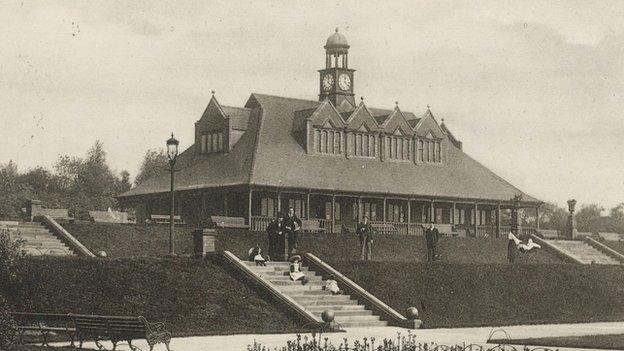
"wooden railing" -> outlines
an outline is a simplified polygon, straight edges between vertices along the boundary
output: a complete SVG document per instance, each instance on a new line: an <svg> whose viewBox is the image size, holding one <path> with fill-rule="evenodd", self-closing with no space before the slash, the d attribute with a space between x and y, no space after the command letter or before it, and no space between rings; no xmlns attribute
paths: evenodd
<svg viewBox="0 0 624 351"><path fill-rule="evenodd" d="M388 227L388 230L383 230L377 229L378 234L389 234L412 235L422 235L423 231L422 224L418 223L397 222L381 221L372 221L369 223L379 225L379 227L383 226Z"/></svg>
<svg viewBox="0 0 624 351"><path fill-rule="evenodd" d="M253 216L251 217L250 230L253 231L265 231L269 224L274 219L273 217L257 216Z"/></svg>
<svg viewBox="0 0 624 351"><path fill-rule="evenodd" d="M334 233L334 229L332 220L328 219L310 219L313 220L317 220L319 223L320 227L324 229L325 231L325 233Z"/></svg>

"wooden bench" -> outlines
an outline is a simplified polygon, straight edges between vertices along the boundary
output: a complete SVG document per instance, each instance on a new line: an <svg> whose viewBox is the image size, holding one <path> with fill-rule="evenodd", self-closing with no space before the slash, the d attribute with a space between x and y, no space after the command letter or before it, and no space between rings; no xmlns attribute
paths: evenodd
<svg viewBox="0 0 624 351"><path fill-rule="evenodd" d="M390 223L371 223L370 225L373 230L377 233L382 234L398 234L397 228L392 224Z"/></svg>
<svg viewBox="0 0 624 351"><path fill-rule="evenodd" d="M42 208L35 214L38 215L47 215L56 220L63 220L72 222L75 219L69 215L68 209L54 209Z"/></svg>
<svg viewBox="0 0 624 351"><path fill-rule="evenodd" d="M23 312L11 312L11 316L17 322L16 332L20 345L24 342L23 337L26 332L37 332L41 334L42 338L42 346L48 346L48 338L50 334L64 333L71 341L71 346L74 347L74 343L76 331L73 325L72 319L66 314L29 313Z"/></svg>
<svg viewBox="0 0 624 351"><path fill-rule="evenodd" d="M214 216L211 216L211 220L217 228L231 228L248 229L249 225L245 224L245 218L241 217Z"/></svg>
<svg viewBox="0 0 624 351"><path fill-rule="evenodd" d="M125 341L133 351L140 351L138 348L132 345L132 340L146 339L151 351L157 343L164 343L168 351L171 338L171 333L165 330L163 323L150 323L143 317L82 315L74 314L70 314L75 326L76 336L79 342L79 348L82 348L82 344L86 340L94 339L99 349L104 349L99 341L108 340L112 341L114 351L118 342Z"/></svg>
<svg viewBox="0 0 624 351"><path fill-rule="evenodd" d="M91 222L96 223L128 223L128 212L110 211L89 211L89 215Z"/></svg>
<svg viewBox="0 0 624 351"><path fill-rule="evenodd" d="M303 232L324 232L326 229L322 227L321 228L321 224L319 220L309 219L302 219L301 230Z"/></svg>
<svg viewBox="0 0 624 351"><path fill-rule="evenodd" d="M169 224L170 222L170 215L151 215L150 218L154 223L161 224ZM185 224L184 222L179 215L175 215L174 218L174 223L177 224Z"/></svg>

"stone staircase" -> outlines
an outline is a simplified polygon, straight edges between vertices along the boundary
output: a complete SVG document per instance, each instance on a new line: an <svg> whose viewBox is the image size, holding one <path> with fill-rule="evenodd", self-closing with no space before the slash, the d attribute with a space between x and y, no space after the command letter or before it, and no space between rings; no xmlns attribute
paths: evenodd
<svg viewBox="0 0 624 351"><path fill-rule="evenodd" d="M551 244L566 254L575 258L584 264L595 264L618 265L621 263L614 258L602 252L584 241L576 240L547 240L547 242Z"/></svg>
<svg viewBox="0 0 624 351"><path fill-rule="evenodd" d="M328 292L322 289L324 283L321 276L317 275L307 267L303 267L301 271L305 274L309 281L305 286L299 281L296 282L291 280L289 274L289 263L285 262L267 262L266 267L256 266L254 262L245 262L246 265L263 279L274 286L277 290L291 298L320 319L321 313L325 310L330 310L334 312L336 322L342 327L369 327L386 326L387 322L381 320L363 305L359 304L357 300L353 299L348 295L332 295Z"/></svg>
<svg viewBox="0 0 624 351"><path fill-rule="evenodd" d="M76 254L66 245L41 223L35 222L6 222L1 226L8 229L12 239L16 239L20 238L25 240L24 250L31 256L75 256Z"/></svg>

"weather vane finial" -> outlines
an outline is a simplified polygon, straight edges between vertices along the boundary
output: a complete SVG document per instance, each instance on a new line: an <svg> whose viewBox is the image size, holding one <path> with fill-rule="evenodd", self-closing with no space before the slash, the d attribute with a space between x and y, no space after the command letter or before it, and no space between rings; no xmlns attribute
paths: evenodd
<svg viewBox="0 0 624 351"><path fill-rule="evenodd" d="M211 90L211 93L214 97L215 93L215 90Z"/></svg>
<svg viewBox="0 0 624 351"><path fill-rule="evenodd" d="M431 105L427 104L427 109L430 110L430 106Z"/></svg>
<svg viewBox="0 0 624 351"><path fill-rule="evenodd" d="M336 34L338 31L339 33L339 29L337 26L335 29Z"/></svg>

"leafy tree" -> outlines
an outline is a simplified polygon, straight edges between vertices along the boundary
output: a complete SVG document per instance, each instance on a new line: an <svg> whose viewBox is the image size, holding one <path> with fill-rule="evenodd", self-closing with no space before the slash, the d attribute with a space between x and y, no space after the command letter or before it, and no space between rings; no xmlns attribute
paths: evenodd
<svg viewBox="0 0 624 351"><path fill-rule="evenodd" d="M6 164L0 164L0 195L0 219L8 219L15 220L20 218L21 208L32 195L32 190L28 184L19 183L19 174L17 166L14 162L11 161Z"/></svg>
<svg viewBox="0 0 624 351"><path fill-rule="evenodd" d="M605 231L605 223L602 219L602 215L604 208L596 204L588 204L582 206L580 210L576 213L576 217L577 227L579 231L586 232L590 232Z"/></svg>
<svg viewBox="0 0 624 351"><path fill-rule="evenodd" d="M146 152L144 157L138 174L135 179L135 185L137 186L142 183L146 180L158 176L166 171L168 159L164 149L160 148L161 149L151 149Z"/></svg>
<svg viewBox="0 0 624 351"><path fill-rule="evenodd" d="M117 180L115 192L116 194L120 194L125 192L131 189L132 185L132 184L130 180L130 174L128 171L124 170L120 172L120 174L121 178Z"/></svg>
<svg viewBox="0 0 624 351"><path fill-rule="evenodd" d="M547 229L564 230L567 222L568 213L566 209L557 205L553 203L544 203L540 208L540 228Z"/></svg>
<svg viewBox="0 0 624 351"><path fill-rule="evenodd" d="M4 350L9 348L14 342L14 338L15 332L17 325L10 313L11 308L7 300L0 293L0 349Z"/></svg>

